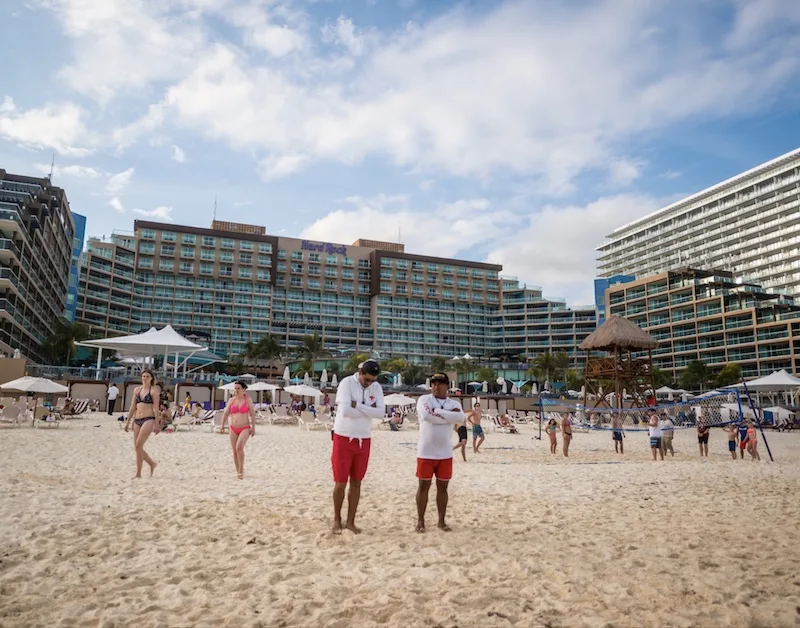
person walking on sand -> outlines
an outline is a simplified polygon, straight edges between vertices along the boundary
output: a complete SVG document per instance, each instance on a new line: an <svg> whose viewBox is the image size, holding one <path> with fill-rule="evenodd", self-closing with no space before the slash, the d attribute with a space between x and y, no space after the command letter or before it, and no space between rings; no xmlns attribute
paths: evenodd
<svg viewBox="0 0 800 628"><path fill-rule="evenodd" d="M550 454L556 454L557 450L557 436L558 426L556 421L554 418L550 418L546 427L545 430L548 435L550 443Z"/></svg>
<svg viewBox="0 0 800 628"><path fill-rule="evenodd" d="M572 437L572 424L569 413L562 413L561 429L563 441L563 456L568 458L568 452Z"/></svg>
<svg viewBox="0 0 800 628"><path fill-rule="evenodd" d="M700 417L697 428L699 448L701 457L708 457L709 428L705 414Z"/></svg>
<svg viewBox="0 0 800 628"><path fill-rule="evenodd" d="M466 425L466 414L462 423L454 425L454 429L458 437L458 443L453 447L453 451L460 448L463 461L466 462L466 447L468 440L468 433Z"/></svg>
<svg viewBox="0 0 800 628"><path fill-rule="evenodd" d="M624 436L622 426L623 428L623 421L622 416L618 413L613 413L612 418L612 437L615 447L615 453L624 454L624 445L623 440Z"/></svg>
<svg viewBox="0 0 800 628"><path fill-rule="evenodd" d="M367 470L370 453L372 424L373 419L383 419L385 412L383 389L376 379L380 373L380 366L378 362L370 359L360 364L358 372L342 379L337 388L336 403L337 408L332 436L333 444L331 459L334 482L333 499L334 513L333 534L341 534L343 529L341 517L341 511L344 500L345 489L349 483L347 521L344 527L357 535L362 531L354 524L360 498L361 484Z"/></svg>
<svg viewBox="0 0 800 628"><path fill-rule="evenodd" d="M726 429L728 436L728 449L732 456L733 460L737 460L736 449L737 451L738 431L738 427L734 424L730 424Z"/></svg>
<svg viewBox="0 0 800 628"><path fill-rule="evenodd" d="M475 403L472 411L467 416L467 421L472 425L473 447L474 453L480 453L479 450L485 439L484 432L481 425L482 411L480 403Z"/></svg>
<svg viewBox="0 0 800 628"><path fill-rule="evenodd" d="M245 446L249 439L255 436L255 409L252 401L246 393L247 385L244 381L240 380L234 384L234 394L228 402L224 410L221 422L221 431L224 431L226 421L230 418L230 441L238 479L244 479Z"/></svg>
<svg viewBox="0 0 800 628"><path fill-rule="evenodd" d="M738 431L739 445L740 459L744 459L745 450L747 449L748 429L748 425L743 419L739 424L737 429Z"/></svg>
<svg viewBox="0 0 800 628"><path fill-rule="evenodd" d="M669 451L672 457L674 457L673 439L675 426L671 418L667 414L663 414L659 422L659 427L661 428L662 434L661 448L664 455Z"/></svg>
<svg viewBox="0 0 800 628"><path fill-rule="evenodd" d="M144 450L144 445L151 433L159 433L159 422L156 420L161 391L151 370L146 368L141 375L142 385L135 388L134 397L131 403L124 429L127 433L133 418L133 428L134 444L136 455L136 474L133 479L140 479L143 465L146 461L150 468L151 477L157 464Z"/></svg>
<svg viewBox="0 0 800 628"><path fill-rule="evenodd" d="M107 412L110 417L113 414L116 404L117 399L119 394L119 390L117 386L112 382L108 389L107 394Z"/></svg>
<svg viewBox="0 0 800 628"><path fill-rule="evenodd" d="M664 452L661 447L662 435L662 431L659 425L659 421L657 413L655 411L651 411L648 426L649 424L649 432L650 444L653 460L657 460L657 455L660 454L661 460L664 460Z"/></svg>
<svg viewBox="0 0 800 628"><path fill-rule="evenodd" d="M446 523L446 513L448 502L448 487L453 468L453 458L451 446L451 426L464 423L465 417L460 403L448 397L449 377L444 373L436 373L430 379L431 393L420 397L417 404L417 413L419 420L419 432L416 475L418 479L418 487L416 497L418 517L416 531L420 533L425 532L425 516L429 492L434 475L436 475L438 523L439 529L448 533L451 529Z"/></svg>
<svg viewBox="0 0 800 628"><path fill-rule="evenodd" d="M758 442L756 432L752 420L749 420L747 424L748 427L747 432L747 450L750 454L752 460L760 460L760 455L757 449Z"/></svg>

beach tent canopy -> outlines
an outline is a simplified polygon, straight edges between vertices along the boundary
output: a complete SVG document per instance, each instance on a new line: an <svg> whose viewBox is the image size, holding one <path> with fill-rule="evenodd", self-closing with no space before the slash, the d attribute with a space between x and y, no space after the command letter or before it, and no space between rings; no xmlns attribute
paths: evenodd
<svg viewBox="0 0 800 628"><path fill-rule="evenodd" d="M687 392L686 390L682 389L673 389L668 386L663 386L655 390L656 394L681 394Z"/></svg>
<svg viewBox="0 0 800 628"><path fill-rule="evenodd" d="M128 356L135 355L194 354L208 349L183 337L169 325L159 330L153 327L143 333L128 336L114 337L85 341L77 344L87 347L112 350Z"/></svg>
<svg viewBox="0 0 800 628"><path fill-rule="evenodd" d="M284 387L285 392L298 396L320 398L323 393L317 389L304 384L296 385Z"/></svg>
<svg viewBox="0 0 800 628"><path fill-rule="evenodd" d="M61 393L67 393L69 388L45 378L31 377L27 376L4 383L0 387L4 390L10 390L24 392L48 394Z"/></svg>
<svg viewBox="0 0 800 628"><path fill-rule="evenodd" d="M657 341L649 334L632 322L622 317L615 315L610 317L597 329L584 339L578 348L582 350L590 350L603 351L617 349L632 350L655 349L658 345Z"/></svg>
<svg viewBox="0 0 800 628"><path fill-rule="evenodd" d="M279 386L271 384L264 382L255 382L251 384L248 384L247 391L251 392L262 391L274 391L280 388ZM235 381L218 387L219 389L229 391L233 391L237 382Z"/></svg>
<svg viewBox="0 0 800 628"><path fill-rule="evenodd" d="M390 394L384 398L384 402L386 406L406 406L413 405L417 403L417 399L401 394Z"/></svg>
<svg viewBox="0 0 800 628"><path fill-rule="evenodd" d="M758 392L781 391L788 391L800 388L800 379L790 374L785 370L780 370L763 377L745 383L748 390ZM730 387L733 388L744 388L742 383Z"/></svg>

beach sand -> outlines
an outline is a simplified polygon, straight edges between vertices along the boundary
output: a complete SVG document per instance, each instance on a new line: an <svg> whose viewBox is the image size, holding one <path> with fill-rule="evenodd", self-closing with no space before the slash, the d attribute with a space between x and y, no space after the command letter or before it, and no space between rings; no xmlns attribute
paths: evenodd
<svg viewBox="0 0 800 628"><path fill-rule="evenodd" d="M237 481L227 437L200 428L152 437L146 449L159 463L155 477L134 480L132 437L101 414L48 430L26 428L0 430L2 489L0 500L0 626L423 626L427 627L604 626L800 626L800 542L800 435L767 434L777 461L770 464L762 442L762 462L731 461L724 432L712 429L709 459L699 459L694 431L679 431L675 438L676 458L651 462L646 433L628 433L625 456L615 455L609 432L576 435L569 459L549 454L547 441L535 441L536 428L524 425L522 435L488 433L484 453L455 461L448 516L453 533L437 531L433 487L426 534L415 534L415 431L376 431L358 519L364 534L331 535L330 435L324 431L308 433L297 428L260 426L247 448L246 479Z"/></svg>

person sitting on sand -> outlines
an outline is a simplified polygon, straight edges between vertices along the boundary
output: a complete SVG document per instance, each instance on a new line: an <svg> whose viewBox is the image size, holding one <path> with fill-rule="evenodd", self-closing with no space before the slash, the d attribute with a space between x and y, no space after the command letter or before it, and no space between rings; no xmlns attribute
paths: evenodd
<svg viewBox="0 0 800 628"><path fill-rule="evenodd" d="M246 394L247 384L241 380L235 383L234 390L234 396L227 402L221 421L221 431L224 431L226 421L230 418L230 441L238 479L244 479L245 446L250 437L255 437L255 411L251 398Z"/></svg>
<svg viewBox="0 0 800 628"><path fill-rule="evenodd" d="M553 418L551 418L546 426L545 430L549 437L550 443L550 454L556 454L557 448L557 436L558 426L556 420Z"/></svg>
<svg viewBox="0 0 800 628"><path fill-rule="evenodd" d="M472 425L473 447L474 454L480 453L479 449L485 439L484 432L481 425L482 412L480 403L475 403L472 411L467 414L467 421Z"/></svg>
<svg viewBox="0 0 800 628"><path fill-rule="evenodd" d="M158 433L160 429L159 423L156 419L161 390L157 384L153 372L149 369L145 369L141 374L142 385L135 389L133 399L129 409L127 420L124 429L128 431L132 418L134 423L133 427L134 443L136 454L136 472L135 479L141 478L142 465L145 461L150 467L150 475L152 476L157 464L144 450L144 445L151 433Z"/></svg>

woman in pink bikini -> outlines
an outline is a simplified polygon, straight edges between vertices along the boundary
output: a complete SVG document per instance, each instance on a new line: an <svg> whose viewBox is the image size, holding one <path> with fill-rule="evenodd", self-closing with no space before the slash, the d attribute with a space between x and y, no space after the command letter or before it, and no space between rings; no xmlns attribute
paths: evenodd
<svg viewBox="0 0 800 628"><path fill-rule="evenodd" d="M255 411L252 401L246 394L247 384L242 381L236 381L234 388L234 395L228 402L224 411L220 427L224 430L226 420L230 417L230 440L238 478L243 480L244 474L244 450L246 443L250 437L255 436Z"/></svg>

